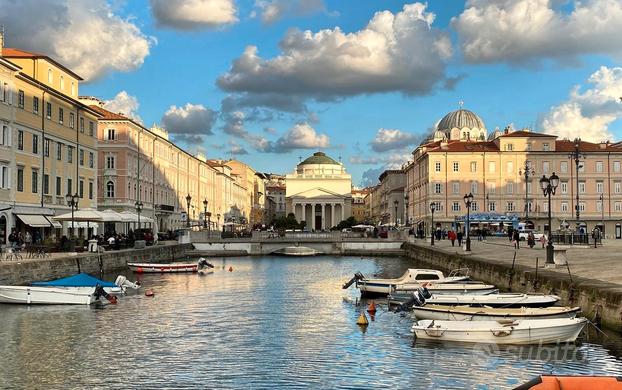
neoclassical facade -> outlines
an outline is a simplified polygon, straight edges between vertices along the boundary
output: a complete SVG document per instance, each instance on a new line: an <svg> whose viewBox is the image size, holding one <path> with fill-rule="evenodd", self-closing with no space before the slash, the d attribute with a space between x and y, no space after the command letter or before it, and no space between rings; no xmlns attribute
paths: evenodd
<svg viewBox="0 0 622 390"><path fill-rule="evenodd" d="M286 175L286 213L294 213L298 221L304 221L309 230L322 230L329 229L352 215L352 197L351 193L352 183L351 175L347 173L341 162L336 161L322 152L317 152L297 165L293 173Z"/></svg>

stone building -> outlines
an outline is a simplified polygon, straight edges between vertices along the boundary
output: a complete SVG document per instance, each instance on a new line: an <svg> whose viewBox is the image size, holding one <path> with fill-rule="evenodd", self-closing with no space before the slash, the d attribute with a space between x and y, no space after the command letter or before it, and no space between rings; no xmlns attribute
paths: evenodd
<svg viewBox="0 0 622 390"><path fill-rule="evenodd" d="M353 188L351 192L352 194L352 215L358 223L362 223L367 220L367 216L365 202L365 197L369 194L370 190L369 188Z"/></svg>

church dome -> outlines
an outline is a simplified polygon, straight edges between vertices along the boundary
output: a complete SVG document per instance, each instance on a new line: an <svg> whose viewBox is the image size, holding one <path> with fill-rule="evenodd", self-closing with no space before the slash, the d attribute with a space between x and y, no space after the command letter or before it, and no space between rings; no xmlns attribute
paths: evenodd
<svg viewBox="0 0 622 390"><path fill-rule="evenodd" d="M333 159L322 152L317 152L298 164L299 165L316 165L320 164L333 165L340 165L338 162Z"/></svg>
<svg viewBox="0 0 622 390"><path fill-rule="evenodd" d="M467 128L485 129L485 125L482 119L476 114L471 111L463 109L460 109L449 113L443 117L437 126L437 130L442 131L447 131L456 128L460 129Z"/></svg>

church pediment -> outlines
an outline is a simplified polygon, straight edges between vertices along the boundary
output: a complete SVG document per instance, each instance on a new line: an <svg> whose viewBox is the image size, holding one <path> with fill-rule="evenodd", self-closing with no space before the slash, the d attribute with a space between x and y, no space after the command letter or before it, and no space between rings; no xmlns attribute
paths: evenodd
<svg viewBox="0 0 622 390"><path fill-rule="evenodd" d="M289 196L292 198L296 197L297 198L333 198L338 197L343 198L346 196L320 187L309 189Z"/></svg>

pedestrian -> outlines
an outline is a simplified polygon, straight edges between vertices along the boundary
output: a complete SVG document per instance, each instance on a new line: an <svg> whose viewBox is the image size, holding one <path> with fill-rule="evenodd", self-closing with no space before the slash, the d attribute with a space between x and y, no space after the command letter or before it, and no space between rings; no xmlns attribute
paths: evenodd
<svg viewBox="0 0 622 390"><path fill-rule="evenodd" d="M532 250L535 245L535 237L533 233L534 232L529 232L527 240L529 246Z"/></svg>
<svg viewBox="0 0 622 390"><path fill-rule="evenodd" d="M512 236L512 241L514 245L515 249L519 249L519 244L520 238L518 230L514 230Z"/></svg>
<svg viewBox="0 0 622 390"><path fill-rule="evenodd" d="M32 236L29 231L26 231L25 235L24 236L24 242L26 246L26 247L30 247L30 246L32 243Z"/></svg>
<svg viewBox="0 0 622 390"><path fill-rule="evenodd" d="M460 229L457 233L457 237L458 243L459 246L463 246L462 245L463 234L461 230Z"/></svg>
<svg viewBox="0 0 622 390"><path fill-rule="evenodd" d="M486 242L486 238L488 234L488 230L486 227L484 230L483 228L482 234L482 238L484 242Z"/></svg>
<svg viewBox="0 0 622 390"><path fill-rule="evenodd" d="M544 249L547 241L547 238L543 233L540 238L540 242L542 246L542 249Z"/></svg>
<svg viewBox="0 0 622 390"><path fill-rule="evenodd" d="M512 228L508 228L508 238L510 242L513 240L513 230Z"/></svg>
<svg viewBox="0 0 622 390"><path fill-rule="evenodd" d="M451 242L453 248L454 244L455 246L456 235L455 231L451 230L448 233L448 237Z"/></svg>

